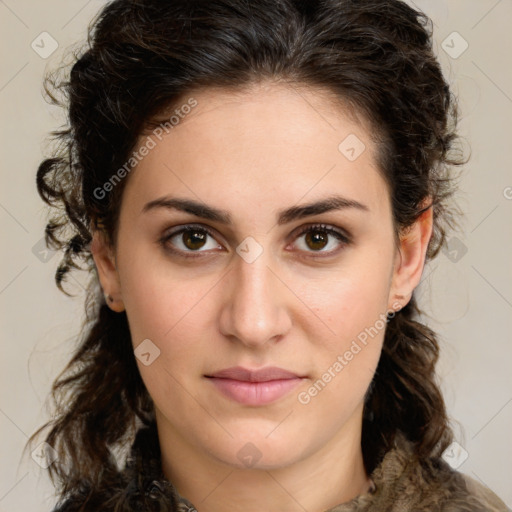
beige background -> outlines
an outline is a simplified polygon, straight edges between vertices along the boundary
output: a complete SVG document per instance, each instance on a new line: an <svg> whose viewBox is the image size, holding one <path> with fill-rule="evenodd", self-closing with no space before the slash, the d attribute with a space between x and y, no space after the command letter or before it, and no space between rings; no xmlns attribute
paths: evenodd
<svg viewBox="0 0 512 512"><path fill-rule="evenodd" d="M489 486L512 507L512 378L510 368L512 360L512 172L511 126L512 110L511 34L512 0L414 0L416 5L432 16L435 26L435 47L448 78L462 102L461 131L472 148L472 158L464 171L459 202L465 214L462 232L452 239L449 253L442 254L427 270L418 296L429 312L428 321L441 335L443 352L439 367L440 379L456 430L457 441L469 456L458 468ZM52 279L59 257L44 263L35 255L44 230L45 210L36 193L34 177L37 166L44 154L46 135L62 123L61 114L42 100L41 83L46 66L55 67L69 44L82 41L88 22L105 2L98 0L0 0L0 22L2 66L0 71L1 149L0 221L3 240L1 255L0 294L2 346L0 412L0 512L26 510L37 512L50 511L55 500L45 473L28 455L21 460L21 452L27 438L45 418L43 404L51 382L72 351L71 337L77 332L82 316L82 296L71 299L58 292ZM45 30L60 46L49 58L43 59L30 45ZM460 448L453 453L460 464L465 454Z"/></svg>

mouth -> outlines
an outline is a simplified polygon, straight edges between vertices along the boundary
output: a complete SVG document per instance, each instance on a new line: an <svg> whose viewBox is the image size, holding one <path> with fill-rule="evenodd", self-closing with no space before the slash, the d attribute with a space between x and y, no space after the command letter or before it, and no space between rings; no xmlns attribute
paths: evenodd
<svg viewBox="0 0 512 512"><path fill-rule="evenodd" d="M221 394L232 400L245 405L258 406L265 405L276 401L288 394L303 381L306 377L284 369L275 367L268 367L257 370L251 370L241 367L232 367L205 376Z"/></svg>

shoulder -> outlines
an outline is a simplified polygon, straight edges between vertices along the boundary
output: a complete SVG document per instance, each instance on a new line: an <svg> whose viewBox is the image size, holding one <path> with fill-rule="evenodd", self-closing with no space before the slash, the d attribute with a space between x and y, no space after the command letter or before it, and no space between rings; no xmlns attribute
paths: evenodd
<svg viewBox="0 0 512 512"><path fill-rule="evenodd" d="M421 486L419 495L426 506L424 510L437 510L440 512L510 512L510 510L504 502L492 491L488 488L469 476L454 470L450 466L439 468L437 474Z"/></svg>
<svg viewBox="0 0 512 512"><path fill-rule="evenodd" d="M465 486L467 496L477 501L483 505L486 512L511 512L511 509L491 490L480 482L465 474L459 473L461 476Z"/></svg>
<svg viewBox="0 0 512 512"><path fill-rule="evenodd" d="M402 438L394 448L387 453L381 463L371 475L375 485L375 490L365 501L369 506L358 510L364 510L370 512L385 510L389 512L407 511L426 512L511 512L510 508L492 491L478 481L452 468L441 458L422 460L418 460L414 455L412 444Z"/></svg>

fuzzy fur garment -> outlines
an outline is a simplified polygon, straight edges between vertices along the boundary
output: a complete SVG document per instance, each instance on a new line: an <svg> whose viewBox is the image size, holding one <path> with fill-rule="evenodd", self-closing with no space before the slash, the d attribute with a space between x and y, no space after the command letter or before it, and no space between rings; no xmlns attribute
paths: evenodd
<svg viewBox="0 0 512 512"><path fill-rule="evenodd" d="M421 464L415 463L410 455L412 444L402 436L398 435L393 449L389 450L371 475L372 487L367 493L360 495L349 502L337 505L324 512L512 512L492 491L475 480L454 470L442 460L428 461ZM100 490L91 495L85 485L82 492L64 501L54 512L133 512L196 512L195 506L179 494L173 485L166 480L162 472L156 424L138 431L125 468L119 474L117 481L109 482Z"/></svg>

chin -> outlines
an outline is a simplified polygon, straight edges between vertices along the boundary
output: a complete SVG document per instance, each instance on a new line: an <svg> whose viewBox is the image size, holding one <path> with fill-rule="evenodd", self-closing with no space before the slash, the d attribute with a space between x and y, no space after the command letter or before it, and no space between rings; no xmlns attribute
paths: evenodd
<svg viewBox="0 0 512 512"><path fill-rule="evenodd" d="M228 440L226 444L222 446L208 447L212 456L221 462L239 469L250 469L271 470L276 469L293 464L301 457L302 452L297 450L297 446L303 446L303 443L294 442L291 438L285 439L279 436L272 440L272 433L269 438L269 432L268 428L263 434L250 436L240 435Z"/></svg>

